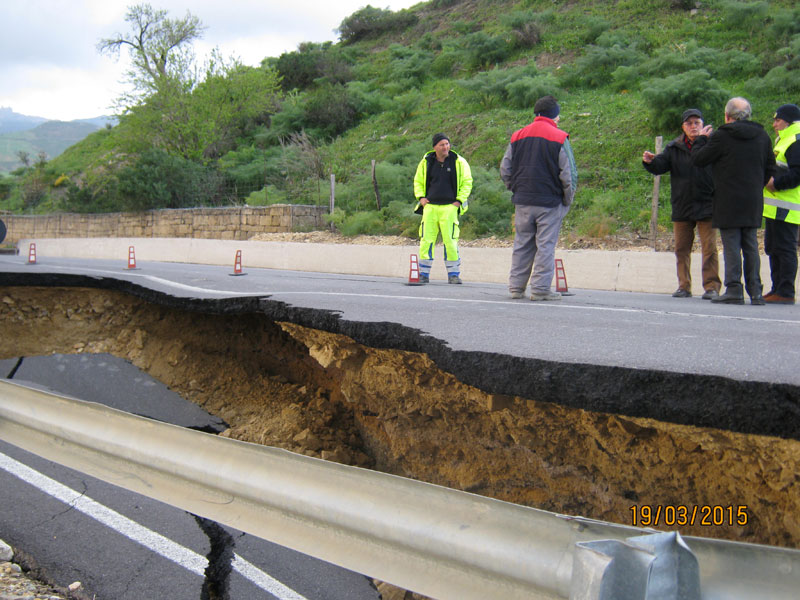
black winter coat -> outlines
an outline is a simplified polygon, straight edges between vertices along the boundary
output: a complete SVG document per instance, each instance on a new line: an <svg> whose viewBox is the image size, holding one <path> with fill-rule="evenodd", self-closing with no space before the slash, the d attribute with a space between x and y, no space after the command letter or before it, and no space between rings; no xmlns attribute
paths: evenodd
<svg viewBox="0 0 800 600"><path fill-rule="evenodd" d="M775 157L772 150L772 141L761 125L751 121L744 120L724 124L709 137L698 136L691 158L696 166L712 165L712 175L715 188L712 215L712 225L717 228L757 228L761 226L763 210L763 187L775 171Z"/></svg>
<svg viewBox="0 0 800 600"><path fill-rule="evenodd" d="M692 162L690 149L686 146L683 134L669 142L662 152L657 155L650 163L642 163L646 170L655 175L670 173L672 215L671 221L698 221L710 219L712 215L712 202L714 189L711 170L711 166L701 167L695 166Z"/></svg>

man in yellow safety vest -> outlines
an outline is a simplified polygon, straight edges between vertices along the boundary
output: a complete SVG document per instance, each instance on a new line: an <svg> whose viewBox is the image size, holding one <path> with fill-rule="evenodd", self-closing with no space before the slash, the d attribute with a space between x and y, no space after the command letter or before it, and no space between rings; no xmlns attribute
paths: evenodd
<svg viewBox="0 0 800 600"><path fill-rule="evenodd" d="M425 154L419 164L414 178L413 187L417 202L414 212L423 215L419 230L420 239L419 254L420 283L428 283L434 260L434 247L440 233L444 246L444 259L449 284L461 284L460 272L461 262L458 251L458 243L460 231L459 216L468 211L468 199L472 189L473 180L470 167L464 158L450 149L450 140L444 133L436 133L432 138L433 149Z"/></svg>
<svg viewBox="0 0 800 600"><path fill-rule="evenodd" d="M798 227L800 223L800 107L794 104L784 104L778 108L774 116L773 128L777 134L774 150L777 168L774 176L767 183L764 190L764 201L765 233L764 238L765 252L769 256L772 284L771 291L763 297L766 303L773 304L795 304L795 281L798 265L797 247L798 243Z"/></svg>

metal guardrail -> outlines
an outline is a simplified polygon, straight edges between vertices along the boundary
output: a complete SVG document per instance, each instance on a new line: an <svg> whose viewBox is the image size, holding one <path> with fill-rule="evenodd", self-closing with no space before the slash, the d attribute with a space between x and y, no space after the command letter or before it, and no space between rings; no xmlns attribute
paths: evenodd
<svg viewBox="0 0 800 600"><path fill-rule="evenodd" d="M610 596L573 589L577 553L595 540L620 540L628 550L635 545L625 540L654 531L564 516L429 484L298 455L283 450L236 441L142 418L97 404L36 390L6 380L0 382L0 439L103 480L332 563L441 600L605 598ZM742 599L796 599L800 588L800 551L702 538L682 538L697 558L703 600ZM679 598L675 595L646 595L650 598Z"/></svg>

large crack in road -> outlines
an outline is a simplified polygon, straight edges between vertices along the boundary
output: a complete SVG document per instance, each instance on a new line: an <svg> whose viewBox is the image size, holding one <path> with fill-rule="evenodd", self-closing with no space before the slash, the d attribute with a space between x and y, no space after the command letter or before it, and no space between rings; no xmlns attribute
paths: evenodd
<svg viewBox="0 0 800 600"><path fill-rule="evenodd" d="M734 507L746 507L747 524L722 522L676 527L686 534L795 547L800 542L800 444L797 440L797 390L791 387L641 371L548 363L480 353L455 353L420 333L388 323L348 323L329 312L294 308L267 299L241 298L228 301L181 300L125 284L60 276L57 280L38 279L39 287L0 288L0 359L60 353L108 353L124 358L230 425L221 435L330 460L379 470L557 512L628 524L645 507ZM768 414L755 415L753 408L770 404ZM95 287L48 287L69 284Z"/></svg>

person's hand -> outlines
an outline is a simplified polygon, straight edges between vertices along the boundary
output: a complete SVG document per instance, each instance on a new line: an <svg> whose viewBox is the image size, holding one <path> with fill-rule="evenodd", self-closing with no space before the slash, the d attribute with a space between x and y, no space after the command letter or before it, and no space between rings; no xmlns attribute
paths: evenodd
<svg viewBox="0 0 800 600"><path fill-rule="evenodd" d="M705 125L700 131L699 135L708 136L713 132L713 126L711 125Z"/></svg>
<svg viewBox="0 0 800 600"><path fill-rule="evenodd" d="M454 206L461 207L462 203L459 201L457 200L452 203Z"/></svg>
<svg viewBox="0 0 800 600"><path fill-rule="evenodd" d="M426 205L430 202L429 201L427 198L424 197L419 200L420 205L424 207Z"/></svg>
<svg viewBox="0 0 800 600"><path fill-rule="evenodd" d="M644 163L650 164L654 158L656 156L651 152L646 150L643 154L642 159Z"/></svg>
<svg viewBox="0 0 800 600"><path fill-rule="evenodd" d="M765 187L771 192L775 192L777 191L774 185L774 177L771 177L767 183Z"/></svg>

